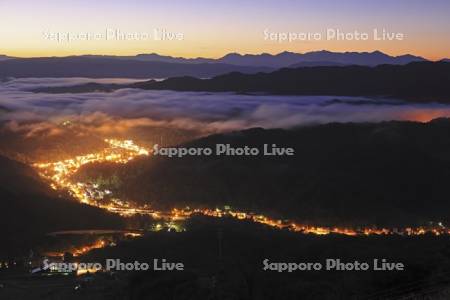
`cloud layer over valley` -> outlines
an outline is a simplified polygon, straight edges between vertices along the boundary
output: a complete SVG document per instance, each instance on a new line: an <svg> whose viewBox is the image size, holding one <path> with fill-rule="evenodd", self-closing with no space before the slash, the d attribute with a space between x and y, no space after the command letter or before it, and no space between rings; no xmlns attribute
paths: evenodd
<svg viewBox="0 0 450 300"><path fill-rule="evenodd" d="M134 89L123 89L108 93L50 94L30 92L33 88L53 86L70 86L89 82L112 83L130 83L131 79L103 79L97 80L82 78L53 79L49 78L23 78L0 83L0 120L10 129L30 135L41 133L50 134L58 134L60 130L58 124L68 120L86 129L106 134L123 131L138 126L153 126L195 130L202 133L213 133L254 127L277 128L287 128L300 125L335 122L374 122L388 120L403 120L426 121L439 117L450 116L450 106L442 104L413 104L385 99L373 99L361 97L297 96L244 95L229 93L216 93L153 91Z"/></svg>

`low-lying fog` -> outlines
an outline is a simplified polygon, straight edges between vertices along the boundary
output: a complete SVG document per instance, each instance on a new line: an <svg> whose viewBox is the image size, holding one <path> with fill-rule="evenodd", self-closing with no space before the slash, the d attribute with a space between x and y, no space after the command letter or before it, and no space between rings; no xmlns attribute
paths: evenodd
<svg viewBox="0 0 450 300"><path fill-rule="evenodd" d="M123 89L108 93L56 94L34 93L29 91L37 87L60 86L70 86L89 82L112 83L127 83L137 81L132 79L42 78L23 78L0 82L0 120L9 128L16 132L21 132L27 135L39 134L57 134L58 130L55 125L68 120L81 126L86 129L107 134L126 130L138 126L153 126L194 130L204 133L210 133L255 127L276 128L287 128L298 125L333 122L372 122L387 120L403 120L426 121L431 119L450 115L450 106L436 103L426 104L414 104L388 99L374 99L363 97L245 95L229 93L179 92L167 91L151 91L136 89Z"/></svg>

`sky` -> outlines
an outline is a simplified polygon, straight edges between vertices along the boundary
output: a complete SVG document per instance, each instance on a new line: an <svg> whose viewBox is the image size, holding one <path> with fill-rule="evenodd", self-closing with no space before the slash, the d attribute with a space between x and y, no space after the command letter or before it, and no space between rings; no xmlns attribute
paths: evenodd
<svg viewBox="0 0 450 300"><path fill-rule="evenodd" d="M0 54L22 57L79 55L84 54L123 55L135 55L141 53L155 53L172 56L217 58L231 52L254 54L265 52L275 54L283 51L304 52L319 50L343 51L372 51L379 50L392 55L413 54L436 60L450 56L450 0L378 0L374 1L362 0L234 0L222 1L200 0L95 0L27 0L0 0ZM290 35L291 40L283 40Z"/></svg>

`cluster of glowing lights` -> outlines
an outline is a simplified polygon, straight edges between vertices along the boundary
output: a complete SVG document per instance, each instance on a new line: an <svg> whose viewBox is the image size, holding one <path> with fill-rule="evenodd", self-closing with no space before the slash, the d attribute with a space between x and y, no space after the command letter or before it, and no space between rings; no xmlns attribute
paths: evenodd
<svg viewBox="0 0 450 300"><path fill-rule="evenodd" d="M381 228L358 228L326 227L303 225L290 221L286 221L269 218L267 216L228 209L174 209L168 212L156 211L147 206L138 207L117 199L107 204L98 204L87 191L88 184L81 182L72 182L71 177L83 166L90 163L110 162L124 164L139 156L150 156L150 151L137 145L131 140L106 139L107 147L103 151L76 157L72 159L50 163L44 163L35 165L42 176L49 180L52 189L63 189L67 190L82 203L93 205L124 216L132 216L138 214L149 215L156 219L161 219L173 222L187 219L193 215L201 215L219 218L224 217L229 217L241 220L245 220L266 225L278 229L283 229L306 234L326 235L331 234L339 234L351 236L372 235L421 235L429 233L436 235L450 235L450 229L439 223L425 227L393 229ZM90 186L91 189L99 189L95 186ZM96 190L96 192L103 193L106 191Z"/></svg>
<svg viewBox="0 0 450 300"><path fill-rule="evenodd" d="M439 236L440 235L450 235L450 228L448 228L441 223L432 224L428 226L397 228L392 229L371 227L359 228L327 227L304 225L298 224L292 221L281 220L273 219L263 215L238 211L234 211L230 209L220 210L222 209L196 209L192 210L188 209L183 210L173 209L170 215L174 218L187 218L194 214L220 218L225 217L229 217L241 220L245 220L266 225L273 228L308 234L322 235L337 234L350 236L387 235L395 235L414 236L428 234Z"/></svg>
<svg viewBox="0 0 450 300"><path fill-rule="evenodd" d="M105 247L109 245L109 241L102 239L98 239L98 240L91 244L89 244L78 247L73 248L66 251L56 252L46 252L45 254L46 256L55 257L61 257L66 253L64 252L69 252L75 257L81 256L87 253L92 250L96 249L100 249Z"/></svg>
<svg viewBox="0 0 450 300"><path fill-rule="evenodd" d="M76 158L50 163L40 163L33 165L38 169L41 176L51 181L50 187L54 189L63 189L67 190L82 203L93 205L90 195L86 191L86 184L81 182L72 182L70 178L83 166L88 164L95 163L109 162L123 164L128 162L138 156L149 155L149 152L144 148L135 145L133 141L129 140L124 141L113 139L105 139L104 141L110 146L99 152L74 157Z"/></svg>
<svg viewBox="0 0 450 300"><path fill-rule="evenodd" d="M71 252L75 257L84 255L85 254L92 250L96 249L100 249L106 247L108 244L108 242L100 239L93 244L89 245L86 245L75 249Z"/></svg>

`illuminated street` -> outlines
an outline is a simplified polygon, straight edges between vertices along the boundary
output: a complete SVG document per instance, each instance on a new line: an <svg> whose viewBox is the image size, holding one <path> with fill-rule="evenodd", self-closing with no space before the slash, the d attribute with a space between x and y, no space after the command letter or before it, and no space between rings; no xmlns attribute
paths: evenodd
<svg viewBox="0 0 450 300"><path fill-rule="evenodd" d="M75 157L72 159L49 163L39 163L34 165L42 176L50 182L52 188L56 190L67 190L82 203L93 205L124 216L132 216L137 214L148 215L157 220L162 220L166 222L161 228L173 229L177 230L176 226L171 222L184 220L194 215L201 215L218 218L227 217L263 224L281 230L288 230L305 234L325 235L330 234L339 234L351 236L364 235L421 235L425 234L442 235L450 235L450 229L439 222L433 223L426 227L386 228L367 227L360 228L323 227L317 226L303 225L292 221L278 220L259 214L250 212L236 211L230 208L223 209L197 208L188 208L180 209L174 208L170 211L156 211L147 206L139 207L125 201L115 198L107 204L98 204L98 200L112 193L107 190L100 190L98 186L82 182L73 182L69 179L84 165L92 163L112 162L119 164L125 164L139 156L149 156L151 152L129 140L104 139L107 146L103 151ZM96 195L97 199L93 199L92 195ZM100 245L95 245L94 248Z"/></svg>

